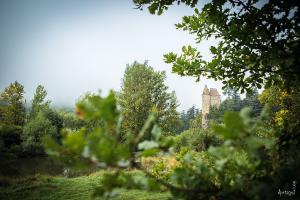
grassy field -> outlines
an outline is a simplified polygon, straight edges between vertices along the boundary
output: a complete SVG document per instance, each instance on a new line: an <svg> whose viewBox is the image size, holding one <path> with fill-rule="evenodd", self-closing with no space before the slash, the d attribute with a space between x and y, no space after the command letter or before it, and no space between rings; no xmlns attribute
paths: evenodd
<svg viewBox="0 0 300 200"><path fill-rule="evenodd" d="M60 200L73 199L77 200L82 199L90 199L94 187L100 184L101 180L101 174L104 172L97 172L87 176L82 176L74 178L68 178L56 176L44 176L40 175L30 176L26 178L11 179L7 178L2 178L0 181L0 199L15 200ZM122 200L161 200L168 199L169 194L164 192L148 192L136 190L120 190L119 193L120 195L115 199Z"/></svg>

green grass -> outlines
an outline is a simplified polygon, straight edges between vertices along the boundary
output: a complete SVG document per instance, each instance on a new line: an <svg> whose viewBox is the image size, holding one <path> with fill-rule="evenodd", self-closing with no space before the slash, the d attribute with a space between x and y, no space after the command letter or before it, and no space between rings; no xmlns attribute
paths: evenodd
<svg viewBox="0 0 300 200"><path fill-rule="evenodd" d="M102 172L97 172L88 176L84 176L73 178L69 178L54 176L42 176L38 175L25 178L13 179L4 179L0 180L0 199L19 200L60 200L73 199L77 200L82 199L90 199L93 192L93 188L98 185L100 185ZM170 193L162 192L148 192L137 190L119 190L119 196L115 199L122 200L161 200L168 199Z"/></svg>

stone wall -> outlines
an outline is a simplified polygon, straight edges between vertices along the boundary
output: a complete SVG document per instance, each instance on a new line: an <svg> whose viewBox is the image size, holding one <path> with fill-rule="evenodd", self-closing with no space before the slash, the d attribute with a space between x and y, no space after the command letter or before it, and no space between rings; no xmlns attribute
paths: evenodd
<svg viewBox="0 0 300 200"><path fill-rule="evenodd" d="M204 128L204 129L208 127L208 116L210 108L214 106L219 107L221 103L221 97L217 90L218 89L212 88L209 91L206 85L203 91L202 98L202 128Z"/></svg>

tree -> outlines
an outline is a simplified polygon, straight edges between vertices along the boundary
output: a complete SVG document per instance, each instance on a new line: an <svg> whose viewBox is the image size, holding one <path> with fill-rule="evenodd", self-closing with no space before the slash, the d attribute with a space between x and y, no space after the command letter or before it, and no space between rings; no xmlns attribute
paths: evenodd
<svg viewBox="0 0 300 200"><path fill-rule="evenodd" d="M263 91L259 97L259 101L267 106L270 110L270 114L271 118L270 123L271 124L278 129L280 133L277 133L279 137L279 145L278 145L280 153L284 155L280 157L285 160L282 164L291 162L289 159L294 159L299 162L294 165L296 166L300 164L300 155L298 146L300 139L300 128L299 124L300 108L300 92L296 93L290 94L285 90L277 86L273 86Z"/></svg>
<svg viewBox="0 0 300 200"><path fill-rule="evenodd" d="M39 112L36 116L35 118L29 120L24 127L23 130L22 138L23 142L22 144L27 154L42 154L43 152L42 138L46 135L49 135L55 139L57 139L57 131L56 127L52 125L50 120L49 120L44 116L43 112Z"/></svg>
<svg viewBox="0 0 300 200"><path fill-rule="evenodd" d="M209 115L209 119L215 122L220 123L222 122L222 116L228 111L237 111L235 112L242 110L242 108L246 107L250 107L254 116L258 117L262 111L264 106L264 104L259 101L259 94L257 89L252 89L252 91L251 92L247 92L246 95L245 99L241 100L240 94L236 90L228 88L227 87L223 93L228 96L221 104L219 108L215 107L211 107Z"/></svg>
<svg viewBox="0 0 300 200"><path fill-rule="evenodd" d="M192 129L196 129L201 127L202 121L202 116L200 112L197 112L193 120L191 120L190 125L190 127L188 128Z"/></svg>
<svg viewBox="0 0 300 200"><path fill-rule="evenodd" d="M23 100L24 92L24 87L19 82L15 81L16 82L12 83L7 87L3 91L0 96L0 101L2 105L0 105L2 114L0 115L1 117L1 123L8 125L18 125L22 126L24 124L25 120L25 108Z"/></svg>
<svg viewBox="0 0 300 200"><path fill-rule="evenodd" d="M188 130L192 125L192 123L196 117L199 117L199 111L194 105L185 112L184 110L180 113L180 117L181 125L179 131L178 129L178 133L180 133L185 130ZM201 118L200 121L198 119L199 124L193 124L193 126L197 126L199 127L201 123Z"/></svg>
<svg viewBox="0 0 300 200"><path fill-rule="evenodd" d="M50 107L50 101L48 100L46 100L47 92L43 86L42 85L38 85L36 89L32 103L31 110L29 118L31 119L35 119L38 114L41 113L42 113L45 118L50 121L51 125L55 127L56 129L56 134L55 138L60 138L60 132L63 127L63 120L61 116L60 116L58 112L51 108Z"/></svg>
<svg viewBox="0 0 300 200"><path fill-rule="evenodd" d="M242 109L241 104L240 96L236 93L234 92L230 92L228 97L222 102L221 103L220 107L213 107L211 108L208 116L209 120L217 123L221 123L223 122L222 119L225 112L232 111L239 111Z"/></svg>
<svg viewBox="0 0 300 200"><path fill-rule="evenodd" d="M254 116L259 116L259 115L263 109L263 106L265 106L261 103L260 102L258 98L259 98L259 94L257 89L253 89L253 91L251 92L247 92L246 95L245 99L242 100L242 106L245 107L251 107L253 112Z"/></svg>
<svg viewBox="0 0 300 200"><path fill-rule="evenodd" d="M225 108L223 105L224 113L223 111L223 115L226 110L226 108L231 111L240 111L242 107L242 101L239 93L237 89L235 88L227 87L223 89L225 90L224 91L223 93L225 96L226 94L228 98L225 100L228 100L224 102Z"/></svg>
<svg viewBox="0 0 300 200"><path fill-rule="evenodd" d="M189 119L193 120L198 115L199 111L198 108L197 110L194 104L192 107L187 110L186 114L188 118Z"/></svg>
<svg viewBox="0 0 300 200"><path fill-rule="evenodd" d="M165 72L157 72L151 67L146 64L148 63L141 64L135 61L133 64L127 66L122 83L121 90L118 96L118 102L120 106L123 117L123 126L126 131L130 130L133 134L137 134L142 127L150 112L153 108L157 110L157 121L165 133L176 133L176 124L179 124L179 118L176 109L178 105L176 98L175 93L168 93L168 88L165 84L164 81L166 77Z"/></svg>
<svg viewBox="0 0 300 200"><path fill-rule="evenodd" d="M193 16L184 16L181 23L176 24L176 28L187 31L195 36L198 43L205 39L215 38L218 42L218 46L211 46L210 50L213 56L210 61L204 60L197 49L190 46L183 46L181 56L171 52L165 56L165 62L173 64L173 72L183 76L194 76L200 78L200 76L205 76L223 81L224 87L236 87L242 91L251 89L251 87L255 87L260 88L264 85L269 86L273 84L278 85L284 84L287 88L298 85L300 79L299 54L300 53L299 36L300 12L298 0L283 1L275 0L268 1L260 0L211 0L204 5L201 10L195 9ZM139 8L143 8L143 5L147 5L150 12L160 14L174 2L183 3L192 7L197 5L198 0L157 0L153 1L145 0L132 0Z"/></svg>
<svg viewBox="0 0 300 200"><path fill-rule="evenodd" d="M59 113L59 115L62 119L63 123L63 127L66 128L73 130L77 130L81 128L85 125L85 122L81 119L79 119L73 112L63 111L65 110L60 110Z"/></svg>
<svg viewBox="0 0 300 200"><path fill-rule="evenodd" d="M60 132L63 127L63 119L56 110L48 108L43 111L42 112L45 117L50 121L51 125L55 127L56 129L56 131L55 138L59 139L61 137Z"/></svg>
<svg viewBox="0 0 300 200"><path fill-rule="evenodd" d="M38 85L35 92L34 97L32 101L31 111L30 114L30 118L34 118L37 114L39 112L46 109L50 109L49 108L50 101L49 100L45 101L46 95L47 97L47 92L43 86L42 85Z"/></svg>

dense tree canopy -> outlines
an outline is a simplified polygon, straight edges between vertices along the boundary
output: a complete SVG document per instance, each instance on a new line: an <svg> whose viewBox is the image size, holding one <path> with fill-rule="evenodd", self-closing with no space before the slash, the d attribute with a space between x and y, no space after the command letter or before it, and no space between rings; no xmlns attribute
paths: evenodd
<svg viewBox="0 0 300 200"><path fill-rule="evenodd" d="M25 120L25 108L23 96L24 96L24 87L19 82L15 81L16 82L12 83L7 87L4 90L1 94L0 99L1 104L0 107L0 115L1 119L0 123L6 124L9 125L23 125Z"/></svg>
<svg viewBox="0 0 300 200"><path fill-rule="evenodd" d="M245 99L243 99L242 104L243 107L251 107L254 115L257 116L259 116L260 113L263 109L264 105L263 103L259 101L259 94L257 89L254 89L253 92L247 93Z"/></svg>
<svg viewBox="0 0 300 200"><path fill-rule="evenodd" d="M166 76L164 72L157 72L151 67L147 65L147 63L142 64L135 62L131 65L127 66L122 83L121 90L119 94L118 99L123 117L123 126L126 131L130 130L132 133L137 134L142 127L150 112L153 108L157 110L157 121L165 133L174 133L176 130L176 124L179 124L179 115L176 110L178 104L174 92L169 94L167 87L164 82Z"/></svg>
<svg viewBox="0 0 300 200"><path fill-rule="evenodd" d="M228 89L223 93L227 94L227 98L222 102L219 108L215 107L210 108L209 119L211 120L218 123L222 122L222 118L225 113L225 112L232 111L238 112L239 111L246 107L250 107L251 109L252 114L254 117L258 117L262 111L264 106L264 104L259 101L259 94L257 90L258 89L252 89L251 93L246 93L246 97L243 99L241 99L240 93L233 89Z"/></svg>
<svg viewBox="0 0 300 200"><path fill-rule="evenodd" d="M204 60L197 49L190 46L183 46L181 56L171 52L165 56L165 62L173 64L173 72L183 76L194 76L200 78L200 76L222 80L225 87L236 87L242 90L249 89L254 86L260 88L265 84L267 86L274 84L283 84L288 87L297 85L300 79L299 55L300 51L299 38L300 23L299 6L299 0L293 0L286 1L274 0L266 1L262 0L213 0L207 2L201 10L195 9L193 16L184 16L181 23L176 24L176 28L188 31L195 36L198 43L205 39L214 38L218 41L218 46L211 46L210 50L213 56L212 60ZM161 14L164 9L176 2L181 2L193 7L197 5L198 0L134 0L134 3L141 9L144 4L148 6L150 13L154 13Z"/></svg>
<svg viewBox="0 0 300 200"><path fill-rule="evenodd" d="M198 118L200 117L199 121L198 119L198 124L193 124L194 125L200 127L201 121L201 117L199 111L200 110L196 108L194 104L193 106L186 111L183 110L180 114L181 125L179 130L178 128L178 133L183 132L181 131L188 130L192 125L193 121L198 117Z"/></svg>
<svg viewBox="0 0 300 200"><path fill-rule="evenodd" d="M62 110L59 111L59 116L60 116L63 122L63 127L66 128L73 130L75 130L79 129L85 125L86 125L82 119L81 119L72 112L69 112Z"/></svg>
<svg viewBox="0 0 300 200"><path fill-rule="evenodd" d="M39 112L36 116L26 123L26 124L23 129L23 132L22 137L24 150L29 154L39 154L43 153L42 139L45 135L49 135L56 139L58 138L58 132L55 126L52 125L50 120L49 120L44 116L43 112Z"/></svg>
<svg viewBox="0 0 300 200"><path fill-rule="evenodd" d="M159 15L163 13L164 10L168 9L168 7L174 3L177 3L178 5L181 3L188 5L192 7L195 7L196 3L197 5L198 0L133 0L137 7L138 8L142 10L143 8L143 4L147 4L148 5L148 9L151 14L155 14L155 13Z"/></svg>

